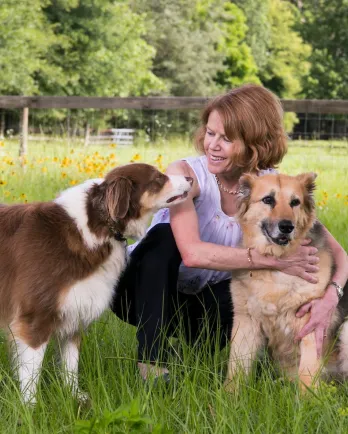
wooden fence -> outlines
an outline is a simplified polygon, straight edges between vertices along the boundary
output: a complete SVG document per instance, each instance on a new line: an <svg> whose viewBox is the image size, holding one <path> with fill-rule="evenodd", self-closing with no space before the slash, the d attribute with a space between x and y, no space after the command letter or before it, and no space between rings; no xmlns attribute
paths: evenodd
<svg viewBox="0 0 348 434"><path fill-rule="evenodd" d="M148 110L184 110L201 109L209 98L205 97L132 97L128 98L112 97L88 97L66 96L0 96L0 109L21 109L20 128L20 155L26 154L27 150L29 120L29 109L125 109ZM331 114L348 114L348 100L287 100L285 99L281 101L285 112L306 113Z"/></svg>

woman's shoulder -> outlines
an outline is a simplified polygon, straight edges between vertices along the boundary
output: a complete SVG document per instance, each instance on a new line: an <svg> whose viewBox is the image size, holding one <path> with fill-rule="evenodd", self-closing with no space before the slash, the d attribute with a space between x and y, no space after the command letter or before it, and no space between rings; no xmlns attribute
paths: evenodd
<svg viewBox="0 0 348 434"><path fill-rule="evenodd" d="M194 198L200 195L201 183L198 176L197 176L196 172L186 160L178 160L169 164L166 170L166 175L182 175L193 178L193 183L190 194L191 197Z"/></svg>
<svg viewBox="0 0 348 434"><path fill-rule="evenodd" d="M261 176L269 174L276 174L279 172L276 169L272 168L269 168L261 170L258 172L258 176Z"/></svg>

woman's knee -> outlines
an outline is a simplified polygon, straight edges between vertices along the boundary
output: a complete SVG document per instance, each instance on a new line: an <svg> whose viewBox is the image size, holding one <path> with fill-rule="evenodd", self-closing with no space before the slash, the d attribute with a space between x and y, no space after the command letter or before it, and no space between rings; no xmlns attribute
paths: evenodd
<svg viewBox="0 0 348 434"><path fill-rule="evenodd" d="M131 255L131 261L139 262L140 261L146 263L151 266L151 264L157 264L157 267L164 263L170 263L173 261L179 265L181 261L181 257L174 238L170 225L167 222L162 224L159 224L150 229L146 236L133 251Z"/></svg>

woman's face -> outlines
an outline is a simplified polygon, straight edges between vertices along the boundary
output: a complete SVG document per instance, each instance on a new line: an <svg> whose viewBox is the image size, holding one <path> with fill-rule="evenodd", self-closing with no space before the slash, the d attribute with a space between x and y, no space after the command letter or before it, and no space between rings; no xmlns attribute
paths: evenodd
<svg viewBox="0 0 348 434"><path fill-rule="evenodd" d="M204 140L204 148L208 164L208 170L212 173L216 174L228 172L235 168L234 165L234 160L236 155L243 145L240 140L235 140L231 141L226 137L222 120L218 112L215 110L210 113L208 120Z"/></svg>

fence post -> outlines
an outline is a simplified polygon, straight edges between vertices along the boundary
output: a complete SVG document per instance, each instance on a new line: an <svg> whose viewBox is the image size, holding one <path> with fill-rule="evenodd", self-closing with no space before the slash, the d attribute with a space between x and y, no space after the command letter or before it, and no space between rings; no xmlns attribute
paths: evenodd
<svg viewBox="0 0 348 434"><path fill-rule="evenodd" d="M86 148L89 144L90 128L89 120L88 122L87 120L85 127L84 145Z"/></svg>
<svg viewBox="0 0 348 434"><path fill-rule="evenodd" d="M20 124L20 137L19 156L20 158L24 157L27 153L28 147L28 135L29 113L29 109L28 107L24 107L21 113Z"/></svg>
<svg viewBox="0 0 348 434"><path fill-rule="evenodd" d="M2 109L0 111L0 139L4 139L5 135L5 111L6 110Z"/></svg>

